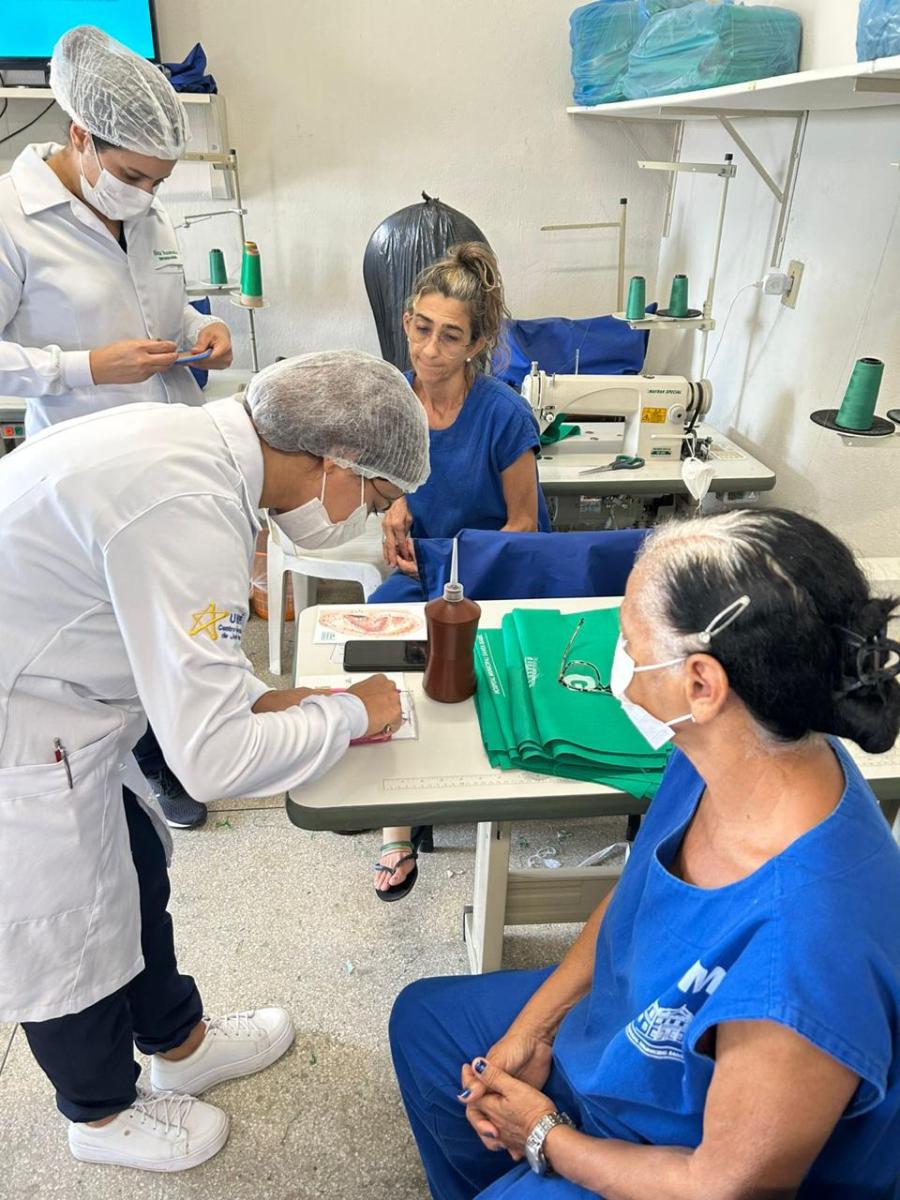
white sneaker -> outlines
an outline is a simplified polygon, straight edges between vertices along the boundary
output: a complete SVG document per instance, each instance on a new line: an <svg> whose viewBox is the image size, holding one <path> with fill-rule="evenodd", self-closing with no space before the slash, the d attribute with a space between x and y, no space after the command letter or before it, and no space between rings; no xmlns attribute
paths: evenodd
<svg viewBox="0 0 900 1200"><path fill-rule="evenodd" d="M130 1108L120 1113L109 1123L100 1127L75 1122L69 1125L69 1146L74 1157L81 1161L116 1165L151 1171L174 1172L194 1167L213 1157L225 1144L229 1131L229 1119L222 1110L187 1095L166 1094L154 1095L139 1090L137 1100Z"/></svg>
<svg viewBox="0 0 900 1200"><path fill-rule="evenodd" d="M202 1043L191 1055L179 1061L168 1060L159 1055L151 1056L150 1079L154 1091L169 1091L198 1095L224 1081L252 1074L272 1064L288 1050L294 1039L294 1028L289 1014L281 1008L267 1008L215 1018L205 1018L206 1032Z"/></svg>

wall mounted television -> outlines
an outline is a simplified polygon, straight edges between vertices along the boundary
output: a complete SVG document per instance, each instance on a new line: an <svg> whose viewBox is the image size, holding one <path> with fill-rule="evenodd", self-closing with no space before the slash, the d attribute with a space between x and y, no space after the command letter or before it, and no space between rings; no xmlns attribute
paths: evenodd
<svg viewBox="0 0 900 1200"><path fill-rule="evenodd" d="M0 0L4 15L0 21L0 72L20 70L24 71L46 69L57 39L69 29L79 25L95 25L146 59L159 62L159 48L153 0Z"/></svg>

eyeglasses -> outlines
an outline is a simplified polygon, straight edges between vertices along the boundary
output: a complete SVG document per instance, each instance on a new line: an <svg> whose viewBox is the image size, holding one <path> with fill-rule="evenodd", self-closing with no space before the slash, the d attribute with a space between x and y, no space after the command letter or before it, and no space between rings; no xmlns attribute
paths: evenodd
<svg viewBox="0 0 900 1200"><path fill-rule="evenodd" d="M449 358L457 358L465 356L469 349L471 343L467 343L462 335L442 329L438 334L438 344L443 355ZM433 331L431 326L420 325L415 318L409 326L407 334L409 341L417 345L426 343L431 339Z"/></svg>
<svg viewBox="0 0 900 1200"><path fill-rule="evenodd" d="M384 507L379 508L376 504L373 509L377 515L383 515L398 500L403 498L405 493L401 492L398 496L391 497L380 490L374 480L370 478L368 481L377 496L386 502Z"/></svg>
<svg viewBox="0 0 900 1200"><path fill-rule="evenodd" d="M571 691L612 696L610 685L603 683L597 665L584 660L570 658L574 644L584 625L584 618L581 618L576 625L563 654L558 673L558 683Z"/></svg>

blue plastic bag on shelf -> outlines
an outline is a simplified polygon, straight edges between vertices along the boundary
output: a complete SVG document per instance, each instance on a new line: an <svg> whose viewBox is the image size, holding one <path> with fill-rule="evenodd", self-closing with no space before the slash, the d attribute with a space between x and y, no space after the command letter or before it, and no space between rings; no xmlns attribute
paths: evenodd
<svg viewBox="0 0 900 1200"><path fill-rule="evenodd" d="M885 57L900 55L900 0L861 0L859 11L857 34L857 57L860 62Z"/></svg>
<svg viewBox="0 0 900 1200"><path fill-rule="evenodd" d="M570 17L570 42L572 53L573 98L577 105L593 105L622 100L621 81L627 67L629 53L637 40L642 26L639 0L596 0L575 10Z"/></svg>
<svg viewBox="0 0 900 1200"><path fill-rule="evenodd" d="M570 43L572 50L573 97L576 104L588 106L612 102L623 99L621 83L628 64L629 55L646 23L660 12L690 4L694 0L596 0L573 11L570 17Z"/></svg>
<svg viewBox="0 0 900 1200"><path fill-rule="evenodd" d="M630 54L628 68L622 82L622 89L627 100L712 88L794 72L798 69L802 26L799 15L786 9L764 6L747 7L730 3L711 5L701 0L680 8L660 13L649 21Z"/></svg>

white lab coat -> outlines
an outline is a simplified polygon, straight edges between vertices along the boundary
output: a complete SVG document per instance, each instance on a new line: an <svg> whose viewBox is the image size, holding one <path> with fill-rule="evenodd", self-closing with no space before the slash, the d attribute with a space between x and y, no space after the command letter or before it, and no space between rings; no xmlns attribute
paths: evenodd
<svg viewBox="0 0 900 1200"><path fill-rule="evenodd" d="M145 216L124 222L127 254L84 202L70 193L44 161L59 145L28 145L0 181L0 395L27 397L26 432L29 436L45 426L94 411L134 402L202 404L202 393L187 367L175 367L138 384L94 385L89 364L89 350L123 339L154 338L173 341L181 348L192 347L201 328L217 319L201 315L187 303L182 257L172 224L157 200Z"/></svg>
<svg viewBox="0 0 900 1200"><path fill-rule="evenodd" d="M149 718L170 766L191 794L202 800L279 792L321 776L367 728L365 707L354 695L317 696L281 713L253 714L252 706L266 690L241 650L263 475L261 448L248 414L239 400L226 398L202 407L129 405L48 429L0 461L0 602L11 632L0 655L0 1020L43 1020L80 1010L116 990L141 970L138 895L121 797L123 783L138 792L168 846L168 833L130 752ZM73 787L53 752L56 737L68 753Z"/></svg>

